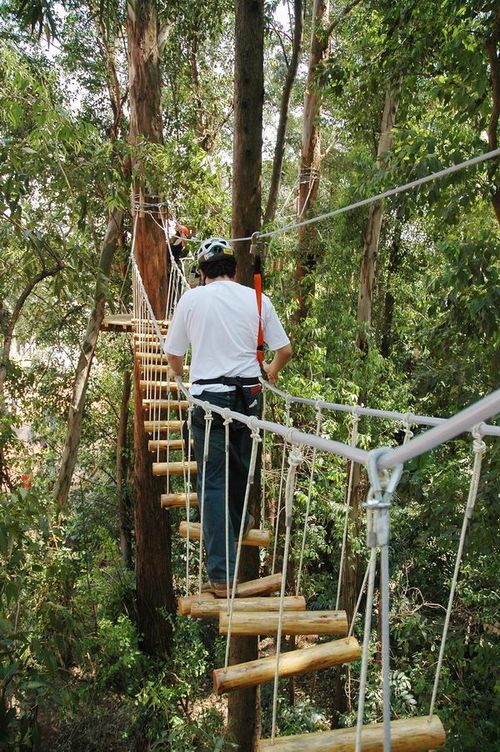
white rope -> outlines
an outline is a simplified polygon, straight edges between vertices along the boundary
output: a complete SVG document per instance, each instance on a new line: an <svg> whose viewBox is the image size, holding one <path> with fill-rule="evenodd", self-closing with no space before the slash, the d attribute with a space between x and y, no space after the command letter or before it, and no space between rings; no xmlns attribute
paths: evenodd
<svg viewBox="0 0 500 752"><path fill-rule="evenodd" d="M348 487L346 497L346 505L342 540L341 553L339 568L339 574L337 586L336 603L335 610L339 609L340 598L343 581L345 555L347 544L349 518L353 484L354 470L355 464L351 460L349 472ZM357 444L359 421L359 414L355 407L352 416L353 418L350 443L354 448Z"/></svg>
<svg viewBox="0 0 500 752"><path fill-rule="evenodd" d="M194 407L190 404L188 404L187 419L187 429L188 439L187 454L188 462L187 483L185 487L186 501L186 515L187 525L186 548L186 595L190 595L190 537L191 505L191 460L192 438L192 414ZM180 397L180 392L178 389L178 394ZM183 453L185 449L183 446Z"/></svg>
<svg viewBox="0 0 500 752"><path fill-rule="evenodd" d="M259 239L269 238L301 227L319 222L382 200L418 187L483 162L500 156L500 147L490 151L435 172L421 178L409 182L350 204L303 221L291 223L270 231L258 234ZM232 243L252 240L253 235L243 237L229 238L228 241ZM201 242L199 238L185 239L197 243ZM166 204L158 203L149 206L159 207Z"/></svg>
<svg viewBox="0 0 500 752"><path fill-rule="evenodd" d="M273 555L271 573L274 574L276 565L277 549L280 516L283 508L281 502L282 494L284 486L286 449L288 442L286 437L284 438L283 447L282 462L281 467L279 488L277 500L275 521L274 538ZM290 412L291 406L289 400L286 401L285 416L285 425L290 426Z"/></svg>
<svg viewBox="0 0 500 752"><path fill-rule="evenodd" d="M365 612L365 619L361 669L359 691L357 721L355 743L355 752L361 752L361 741L364 716L364 710L366 690L371 626L371 622L373 606L373 598L376 564L376 549L372 547L371 551L368 569L368 585Z"/></svg>
<svg viewBox="0 0 500 752"><path fill-rule="evenodd" d="M210 435L213 418L209 403L205 403L205 413L204 417L205 421L204 446L203 453L202 476L201 491L201 499L199 499L200 519L199 559L199 571L198 575L199 587L199 592L201 595L202 580L203 546L203 530L204 520L206 467L208 459Z"/></svg>
<svg viewBox="0 0 500 752"><path fill-rule="evenodd" d="M259 443L261 442L260 431L255 425L256 419L251 417L253 426L251 434L252 444L245 494L237 546L236 553L235 567L232 588L229 610L227 635L225 659L225 668L228 668L229 658L229 653L232 625L232 621L238 578L243 536L246 523L246 518L250 493L250 490L254 482L255 470ZM229 578L229 571L226 576Z"/></svg>
<svg viewBox="0 0 500 752"><path fill-rule="evenodd" d="M467 502L464 512L463 520L459 544L456 557L454 572L451 584L448 603L443 630L433 689L429 712L429 716L432 717L437 694L447 637L451 616L454 598L465 544L466 535L470 521L473 515L474 507L476 502L481 474L482 461L486 450L486 445L482 438L480 427L476 427L472 432L473 440L474 461Z"/></svg>
<svg viewBox="0 0 500 752"><path fill-rule="evenodd" d="M316 446L313 451L309 481L305 515L304 522L301 548L296 586L296 595L298 596L300 592L301 579L307 533L312 495L313 483L315 471L317 451ZM321 425L323 417L322 412L320 407L318 407L316 413L316 435L319 436L321 429Z"/></svg>
<svg viewBox="0 0 500 752"><path fill-rule="evenodd" d="M226 581L227 591L226 596L227 602L226 606L229 613L230 586L229 569L229 558L230 560L229 549L230 544L229 535L229 469L230 447L230 425L232 421L231 417L226 417L223 422L225 434L225 541L226 563ZM234 540L231 544L234 545Z"/></svg>
<svg viewBox="0 0 500 752"><path fill-rule="evenodd" d="M279 676L283 615L290 541L293 518L293 501L297 469L303 459L302 453L296 446L292 446L288 457L289 466L286 483L285 500L285 541L281 581L280 602L276 643L276 661L273 694L272 721L272 728L271 737L274 741L276 731Z"/></svg>

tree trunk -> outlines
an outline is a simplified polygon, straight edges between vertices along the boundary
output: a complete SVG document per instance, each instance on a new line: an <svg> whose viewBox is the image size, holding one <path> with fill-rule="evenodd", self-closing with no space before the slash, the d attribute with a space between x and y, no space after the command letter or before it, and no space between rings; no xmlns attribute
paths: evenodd
<svg viewBox="0 0 500 752"><path fill-rule="evenodd" d="M122 396L117 434L116 453L116 480L118 499L120 548L124 567L131 568L132 564L132 539L131 500L128 488L129 482L129 449L127 439L127 431L131 385L131 373L127 370L124 374Z"/></svg>
<svg viewBox="0 0 500 752"><path fill-rule="evenodd" d="M312 24L312 35L304 107L298 201L298 220L308 217L318 195L321 155L321 144L319 122L321 107L321 96L316 80L317 73L320 65L326 58L328 53L328 38L324 25L327 20L327 0L314 0ZM302 227L298 231L298 256L296 268L297 309L295 319L298 323L306 317L310 297L314 292L314 281L312 275L316 265L318 254L318 239L316 224Z"/></svg>
<svg viewBox="0 0 500 752"><path fill-rule="evenodd" d="M490 79L492 91L492 110L487 130L488 134L488 143L490 151L498 148L498 127L500 116L500 54L499 50L500 38L500 7L497 7L494 27L492 33L486 42L486 48L488 57L490 72ZM500 158L492 159L488 172L491 185L491 199L492 203L498 223L500 224L500 182L498 178L498 171L500 164Z"/></svg>
<svg viewBox="0 0 500 752"><path fill-rule="evenodd" d="M392 334L393 316L395 299L393 291L394 287L394 276L398 271L403 257L402 244L402 231L403 225L402 212L398 211L395 218L395 224L394 233L389 251L389 259L385 297L382 327L381 349L381 353L384 358L389 357L391 351L392 341Z"/></svg>
<svg viewBox="0 0 500 752"><path fill-rule="evenodd" d="M250 236L261 227L261 188L263 85L264 0L236 0L235 17L234 122L232 214L232 237ZM232 693L228 699L228 727L239 752L253 752L259 735L258 687L247 687ZM258 641L256 637L237 637L231 641L230 660L231 664L255 660L258 656ZM235 249L238 265L238 282L253 287L254 260L251 255L249 241L237 243ZM258 577L259 569L258 549L248 550L243 548L240 575L242 581ZM260 452L255 474L256 480L250 501L255 511L259 511L260 472L261 462Z"/></svg>
<svg viewBox="0 0 500 752"><path fill-rule="evenodd" d="M273 221L276 213L277 198L280 184L285 145L285 140L290 98L297 71L302 40L303 23L302 18L302 0L294 0L294 24L292 53L283 89L273 162L272 176L266 208L264 214L263 224L266 225Z"/></svg>
<svg viewBox="0 0 500 752"><path fill-rule="evenodd" d="M368 336L372 317L372 302L376 265L383 214L383 201L370 205L367 225L364 237L362 263L361 263L357 313L358 329L356 337L356 345L363 353L367 353L369 340ZM381 123L377 155L377 163L381 171L385 169L383 155L390 149L392 142L392 134L399 97L399 85L396 89L386 88L384 108Z"/></svg>
<svg viewBox="0 0 500 752"><path fill-rule="evenodd" d="M236 0L235 41L234 99L233 185L232 190L232 237L248 237L260 229L261 221L262 120L264 88L263 73L263 0ZM237 276L238 282L253 287L254 260L249 252L250 248L250 241L236 243L235 250L238 265Z"/></svg>
<svg viewBox="0 0 500 752"><path fill-rule="evenodd" d="M67 433L57 480L54 491L54 497L60 505L64 505L68 498L76 462L81 435L81 426L86 395L92 362L101 324L104 317L107 282L111 267L113 257L121 230L123 213L120 209L115 209L110 217L103 243L98 269L93 309L90 314L85 335L81 347L80 354L76 370L72 396L69 412Z"/></svg>
<svg viewBox="0 0 500 752"><path fill-rule="evenodd" d="M148 654L162 654L169 651L171 642L171 626L162 614L163 609L173 615L175 607L171 567L171 534L167 516L161 508L160 498L165 480L152 476L152 462L144 427L139 365L136 359L134 366L134 468L137 600L139 630L142 636L142 647ZM130 0L127 6L127 27L129 70L130 123L129 140L133 146L143 140L162 144L161 87L158 42L158 27L154 0ZM135 257L150 303L157 318L164 318L167 299L167 267L165 240L163 232L149 213L139 217L136 228ZM139 194L139 184L133 190Z"/></svg>

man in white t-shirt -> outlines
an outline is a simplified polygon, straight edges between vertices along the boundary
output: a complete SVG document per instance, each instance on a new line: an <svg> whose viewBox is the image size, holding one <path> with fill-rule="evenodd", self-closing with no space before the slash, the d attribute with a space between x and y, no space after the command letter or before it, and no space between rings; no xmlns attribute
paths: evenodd
<svg viewBox="0 0 500 752"><path fill-rule="evenodd" d="M212 237L203 243L198 252L201 286L187 291L178 302L167 336L166 345L169 365L176 374L181 374L184 356L190 345L192 350L190 373L191 395L218 406L249 415L259 416L261 386L259 382L260 366L257 357L259 314L255 290L235 283L236 262L232 248L226 240ZM205 472L204 540L207 552L207 565L211 592L221 597L226 597L228 576L232 582L235 561L234 546L229 545L229 572L226 571L225 518L225 431L222 417L213 412L209 451ZM239 536L251 449L250 430L243 424L233 420L230 426L229 453L229 527L230 541ZM275 354L271 362L262 364L271 383L275 383L279 372L292 356L289 340L268 297L262 294L261 321L264 341ZM192 420L195 454L198 464L198 496L200 500L206 420L203 408L195 407ZM254 518L248 514L244 526L245 533L253 526Z"/></svg>

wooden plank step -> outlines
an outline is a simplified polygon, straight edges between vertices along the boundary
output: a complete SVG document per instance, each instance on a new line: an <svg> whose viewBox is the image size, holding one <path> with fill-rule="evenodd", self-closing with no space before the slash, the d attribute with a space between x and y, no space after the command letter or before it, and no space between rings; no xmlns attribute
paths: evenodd
<svg viewBox="0 0 500 752"><path fill-rule="evenodd" d="M148 445L149 451L154 452L159 450L164 451L170 450L171 451L178 451L183 449L185 443L183 439L161 439L159 440L149 440Z"/></svg>
<svg viewBox="0 0 500 752"><path fill-rule="evenodd" d="M184 508L186 505L186 493L169 493L167 494L161 494L161 506L164 508ZM194 507L198 507L197 493L190 493L190 506Z"/></svg>
<svg viewBox="0 0 500 752"><path fill-rule="evenodd" d="M316 732L272 739L261 739L257 745L258 752L324 752L355 752L355 746L356 728L344 728L331 731ZM446 735L440 719L436 715L395 720L391 722L391 743L392 752L425 752L430 749L434 750L444 746L446 739ZM362 752L383 752L383 724L378 723L368 725L363 727L361 747Z"/></svg>
<svg viewBox="0 0 500 752"><path fill-rule="evenodd" d="M270 536L269 531L257 529L251 529L242 542L243 545L252 546L260 546L265 547L269 545ZM189 526L190 532L189 536L191 540L199 540L200 536L200 523L191 522ZM187 538L188 523L185 521L181 521L179 528L180 537Z"/></svg>
<svg viewBox="0 0 500 752"><path fill-rule="evenodd" d="M140 383L141 388L145 390L149 388L153 391L170 391L177 394L179 390L177 382L173 381L163 381L159 380L141 380ZM185 383L184 385L186 389L189 389L191 385L189 383Z"/></svg>
<svg viewBox="0 0 500 752"><path fill-rule="evenodd" d="M137 332L137 331L133 333L133 337L136 342L140 341L144 341L149 343L152 340L158 342L158 333L155 331L151 331ZM160 329L160 334L164 335L166 334L165 330Z"/></svg>
<svg viewBox="0 0 500 752"><path fill-rule="evenodd" d="M189 462L179 461L181 462L154 462L152 465L152 472L154 476L164 476L183 475L189 471L193 475L197 473L197 465L195 461Z"/></svg>
<svg viewBox="0 0 500 752"><path fill-rule="evenodd" d="M167 364L161 365L155 364L150 362L147 367L153 373L157 373L169 375L169 373L172 378L173 374L171 368ZM189 373L189 366L185 365L187 366L183 366L183 373Z"/></svg>
<svg viewBox="0 0 500 752"><path fill-rule="evenodd" d="M345 611L307 611L296 613L284 613L282 620L282 633L288 635L318 635L325 634L341 636L346 635L348 631L347 616ZM278 631L279 613L269 613L265 610L261 612L247 613L239 612L233 614L231 625L231 632L240 635L276 635ZM229 617L227 613L220 612L219 633L224 634L228 633Z"/></svg>
<svg viewBox="0 0 500 752"><path fill-rule="evenodd" d="M173 400L162 399L146 398L142 400L143 407L149 409L155 409L165 410L170 407L172 412L179 412L179 406L181 410L185 410L189 407L189 403L187 400L183 400L171 399Z"/></svg>
<svg viewBox="0 0 500 752"><path fill-rule="evenodd" d="M361 651L357 640L353 636L339 640L332 641L309 647L281 653L279 665L279 677L286 677L310 672L353 661L360 657ZM261 683L274 680L276 667L276 656L271 656L259 659L213 670L214 690L219 694L242 687L254 686Z"/></svg>
<svg viewBox="0 0 500 752"><path fill-rule="evenodd" d="M168 326L170 322L168 319L164 319L160 320L157 320L157 324L162 327L168 327ZM135 324L140 325L141 321L140 319L135 318L131 318L132 324L137 325ZM147 320L142 320L144 326L152 326L152 321Z"/></svg>
<svg viewBox="0 0 500 752"><path fill-rule="evenodd" d="M148 364L160 363L164 363L167 368L167 358L166 354L162 353L152 352L148 352L144 350L136 350L135 355L139 360L143 361L147 361ZM148 367L152 367L149 364ZM143 364L146 365L146 363Z"/></svg>
<svg viewBox="0 0 500 752"><path fill-rule="evenodd" d="M150 421L144 420L144 426L146 433L152 433L156 431L164 432L167 431L173 431L180 432L182 427L182 421L178 420L172 420Z"/></svg>
<svg viewBox="0 0 500 752"><path fill-rule="evenodd" d="M279 598L263 596L262 597L236 598L233 604L233 611L251 612L258 611L274 612L279 611ZM196 618L219 619L220 613L228 611L228 601L225 599L215 598L209 601L206 600L201 603L194 601L190 606L190 613L191 617ZM304 596L285 596L283 605L284 611L305 611L306 607L306 602Z"/></svg>

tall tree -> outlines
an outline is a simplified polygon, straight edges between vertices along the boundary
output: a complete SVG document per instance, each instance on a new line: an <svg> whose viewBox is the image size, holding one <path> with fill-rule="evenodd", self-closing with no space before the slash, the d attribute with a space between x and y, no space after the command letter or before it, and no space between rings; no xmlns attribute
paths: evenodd
<svg viewBox="0 0 500 752"><path fill-rule="evenodd" d="M288 117L290 98L297 71L302 41L303 17L302 0L294 0L294 18L292 52L287 71L281 99L279 117L273 161L271 181L263 222L265 226L274 220L275 215L285 148L285 140Z"/></svg>
<svg viewBox="0 0 500 752"><path fill-rule="evenodd" d="M144 429L140 368L136 359L134 366L134 469L137 601L140 630L145 651L154 654L170 650L170 628L162 613L164 609L173 614L175 609L171 567L171 535L167 515L161 509L160 498L163 487L162 479L153 477L151 456L148 450L148 437ZM129 138L133 148L138 148L141 141L163 143L161 105L161 78L158 42L158 24L155 0L130 0L127 5L127 26L129 73L130 124ZM135 256L145 289L155 315L159 319L164 319L167 300L166 251L164 233L150 214L139 215L136 223ZM136 195L143 193L144 188L137 180L133 190Z"/></svg>
<svg viewBox="0 0 500 752"><path fill-rule="evenodd" d="M233 177L232 208L232 237L249 237L261 227L261 175L262 153L263 81L264 12L264 0L236 0L235 37L234 106ZM256 686L232 692L228 701L229 727L240 752L250 752L254 749L259 732L257 705L259 695ZM250 252L250 241L243 241L236 245L239 281L248 286L253 287L254 260ZM258 642L256 637L233 638L230 656L231 663L244 662L258 658ZM243 550L241 579L251 579L258 576L259 560L257 551ZM258 509L254 492L254 508Z"/></svg>

